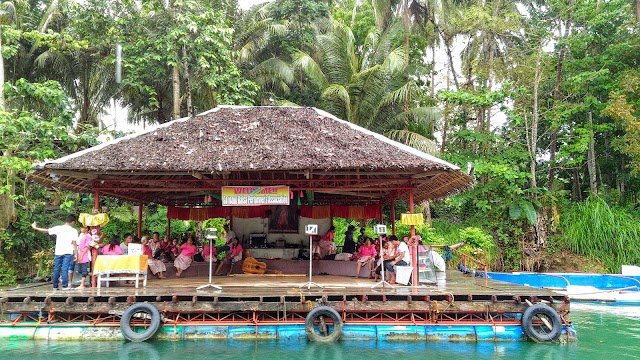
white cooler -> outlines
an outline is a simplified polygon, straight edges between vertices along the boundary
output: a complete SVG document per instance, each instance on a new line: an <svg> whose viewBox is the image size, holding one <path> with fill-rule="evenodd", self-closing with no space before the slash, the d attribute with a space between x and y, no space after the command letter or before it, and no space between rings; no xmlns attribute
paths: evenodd
<svg viewBox="0 0 640 360"><path fill-rule="evenodd" d="M407 285L408 285L411 278L413 267L411 266L395 266L396 278L396 282L400 284Z"/></svg>

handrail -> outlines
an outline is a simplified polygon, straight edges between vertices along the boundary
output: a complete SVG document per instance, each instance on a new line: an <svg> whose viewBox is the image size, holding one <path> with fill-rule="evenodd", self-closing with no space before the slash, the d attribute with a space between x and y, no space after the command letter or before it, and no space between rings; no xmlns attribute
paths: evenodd
<svg viewBox="0 0 640 360"><path fill-rule="evenodd" d="M478 265L483 268L485 281L485 283L488 278L488 265L477 259L465 253L459 251L455 249L449 248L450 251L454 252L462 257L463 266L467 269L467 258L468 258Z"/></svg>

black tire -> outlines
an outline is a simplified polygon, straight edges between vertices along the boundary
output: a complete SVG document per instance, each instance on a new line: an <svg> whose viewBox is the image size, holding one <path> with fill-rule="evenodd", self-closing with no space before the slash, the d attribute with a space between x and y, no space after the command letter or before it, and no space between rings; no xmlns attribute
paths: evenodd
<svg viewBox="0 0 640 360"><path fill-rule="evenodd" d="M561 334L562 328L562 320L556 311L548 305L542 304L536 304L527 308L522 315L522 327L524 332L528 337L530 339L537 342L549 342L558 340ZM548 325L552 325L550 330Z"/></svg>
<svg viewBox="0 0 640 360"><path fill-rule="evenodd" d="M120 360L140 359L151 360L160 360L160 356L158 352L151 343L139 342L129 342L124 344L118 353L119 357L117 358Z"/></svg>
<svg viewBox="0 0 640 360"><path fill-rule="evenodd" d="M161 320L160 314L156 307L147 303L135 303L128 308L123 314L120 321L120 328L123 335L127 340L134 342L142 342L152 337L158 330L160 326ZM144 324L138 326L146 326L145 330L141 332L135 332L131 325L131 321L136 315L142 313L146 318L146 316L150 317L150 322L145 321Z"/></svg>
<svg viewBox="0 0 640 360"><path fill-rule="evenodd" d="M338 312L334 309L328 306L320 306L313 309L307 314L305 322L305 329L308 339L315 342L334 342L339 340L342 335L343 322ZM325 318L329 318L333 324L331 327L325 323Z"/></svg>

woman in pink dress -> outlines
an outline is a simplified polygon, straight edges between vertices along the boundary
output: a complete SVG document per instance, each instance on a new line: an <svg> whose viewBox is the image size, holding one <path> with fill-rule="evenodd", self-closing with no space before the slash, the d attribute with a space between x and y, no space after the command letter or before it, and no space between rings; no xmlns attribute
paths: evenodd
<svg viewBox="0 0 640 360"><path fill-rule="evenodd" d="M193 260L193 256L197 253L197 247L193 244L193 240L190 236L187 240L187 242L181 245L180 250L181 251L174 261L174 265L176 268L176 277L180 277L182 272L188 268L191 264Z"/></svg>
<svg viewBox="0 0 640 360"><path fill-rule="evenodd" d="M359 251L359 256L357 262L356 278L358 279L361 268L364 264L368 264L369 274L369 278L373 278L373 262L377 254L376 248L372 243L370 238L366 236L364 244L360 246Z"/></svg>
<svg viewBox="0 0 640 360"><path fill-rule="evenodd" d="M160 279L164 279L165 277L163 273L166 271L166 266L161 260L153 258L153 253L150 246L149 247L149 242L147 237L142 237L142 250L144 255L147 255L148 259L148 266L151 272L155 275Z"/></svg>
<svg viewBox="0 0 640 360"><path fill-rule="evenodd" d="M230 248L225 257L223 262L222 260L216 270L215 275L218 275L220 270L224 264L230 264L230 267L227 276L229 276L233 269L233 265L238 262L242 261L243 248L239 243L237 236L236 238L233 238L230 244Z"/></svg>
<svg viewBox="0 0 640 360"><path fill-rule="evenodd" d="M122 255L123 251L119 244L120 244L120 239L117 235L113 235L109 244L104 246L102 249L102 255Z"/></svg>
<svg viewBox="0 0 640 360"><path fill-rule="evenodd" d="M315 246L313 251L314 253L314 257L321 259L328 255L331 255L336 253L337 248L334 242L335 228L334 226L331 226L329 230L323 235Z"/></svg>

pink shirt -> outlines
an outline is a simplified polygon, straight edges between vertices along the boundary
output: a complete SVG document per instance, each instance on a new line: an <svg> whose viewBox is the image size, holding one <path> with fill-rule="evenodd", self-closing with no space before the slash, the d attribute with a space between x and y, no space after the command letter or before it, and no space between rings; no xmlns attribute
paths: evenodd
<svg viewBox="0 0 640 360"><path fill-rule="evenodd" d="M334 241L334 232L331 231L324 234L321 239L322 240Z"/></svg>
<svg viewBox="0 0 640 360"><path fill-rule="evenodd" d="M89 258L90 245L92 238L91 240L91 235L87 234L81 234L79 239L78 242L78 256L82 255L80 259L79 258L78 263L86 263L90 261Z"/></svg>
<svg viewBox="0 0 640 360"><path fill-rule="evenodd" d="M122 255L123 253L123 251L120 245L113 245L112 249L110 244L107 245L105 245L102 249L102 254L105 255Z"/></svg>
<svg viewBox="0 0 640 360"><path fill-rule="evenodd" d="M243 249L241 245L240 246L239 244L234 247L232 247L229 251L229 256L231 257L235 257L242 254Z"/></svg>
<svg viewBox="0 0 640 360"><path fill-rule="evenodd" d="M361 257L368 256L375 257L377 254L377 252L374 246L375 245L368 245L370 246L362 245L359 249L359 254Z"/></svg>
<svg viewBox="0 0 640 360"><path fill-rule="evenodd" d="M197 253L197 249L195 245L189 245L188 243L184 243L186 244L181 245L180 250L181 248L181 255L189 257L193 256Z"/></svg>
<svg viewBox="0 0 640 360"><path fill-rule="evenodd" d="M206 257L210 255L210 250L212 255L212 256L216 256L217 254L215 247L211 247L211 249L209 244L208 244L206 245L205 245L202 252L202 256Z"/></svg>
<svg viewBox="0 0 640 360"><path fill-rule="evenodd" d="M142 248L143 254L148 256L148 257L150 260L153 256L152 251L149 245L143 245Z"/></svg>

